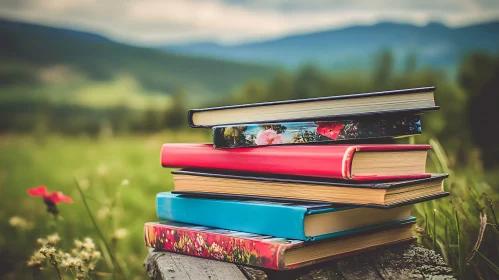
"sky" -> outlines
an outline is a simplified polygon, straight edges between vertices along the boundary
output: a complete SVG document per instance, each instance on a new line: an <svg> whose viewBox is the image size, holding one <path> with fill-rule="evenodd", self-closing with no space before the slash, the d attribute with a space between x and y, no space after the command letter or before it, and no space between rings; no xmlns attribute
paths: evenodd
<svg viewBox="0 0 499 280"><path fill-rule="evenodd" d="M358 24L371 24L382 21L391 21L423 25L431 21L438 21L450 26L462 26L475 23L499 19L499 0L322 0L100 0L0 0L0 17L100 33L113 39L133 43L150 45L189 42L211 41L228 44L257 41L299 33L343 27Z"/></svg>

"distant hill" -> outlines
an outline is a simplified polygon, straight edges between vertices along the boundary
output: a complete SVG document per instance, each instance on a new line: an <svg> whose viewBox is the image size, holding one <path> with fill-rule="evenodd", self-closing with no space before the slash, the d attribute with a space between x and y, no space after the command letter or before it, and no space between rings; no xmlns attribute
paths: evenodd
<svg viewBox="0 0 499 280"><path fill-rule="evenodd" d="M144 89L167 93L182 89L190 93L205 94L213 94L226 93L232 89L241 85L249 79L268 79L276 72L275 68L245 63L228 62L218 59L194 57L158 51L148 48L137 47L115 42L97 34L12 21L0 19L0 60L5 67L0 67L0 86L15 83L21 84L34 82L37 69L54 65L61 66L83 73L88 79L99 81L112 79L117 75L127 75L138 81ZM18 70L23 67L23 72L15 72L5 68L7 64Z"/></svg>
<svg viewBox="0 0 499 280"><path fill-rule="evenodd" d="M340 68L354 66L369 66L372 62L371 58L373 54L384 49L391 49L400 62L409 53L417 54L419 64L441 67L454 66L463 54L471 50L499 51L499 21L498 21L457 28L451 28L439 23L430 23L424 26L386 22L372 25L361 25L344 28L290 36L272 40L231 46L226 46L208 42L159 46L158 49L171 51L184 54L191 54L235 60L278 64L293 67L306 63L316 63L329 68Z"/></svg>

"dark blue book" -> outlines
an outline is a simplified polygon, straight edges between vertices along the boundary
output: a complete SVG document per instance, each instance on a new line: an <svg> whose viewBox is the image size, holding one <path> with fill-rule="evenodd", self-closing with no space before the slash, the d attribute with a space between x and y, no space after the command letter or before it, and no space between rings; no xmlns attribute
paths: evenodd
<svg viewBox="0 0 499 280"><path fill-rule="evenodd" d="M335 119L342 117L373 115L391 113L418 113L422 111L440 109L435 103L434 95L435 87L416 88L377 92L303 99L268 102L198 109L192 109L188 111L188 122L191 127L211 127L219 125L280 122L314 121L328 119Z"/></svg>

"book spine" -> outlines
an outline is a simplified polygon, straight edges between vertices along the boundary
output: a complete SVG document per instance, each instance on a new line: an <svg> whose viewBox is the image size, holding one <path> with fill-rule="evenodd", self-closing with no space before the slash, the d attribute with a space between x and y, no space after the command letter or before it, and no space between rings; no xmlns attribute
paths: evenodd
<svg viewBox="0 0 499 280"><path fill-rule="evenodd" d="M306 145L293 147L289 146L270 146L259 148L214 149L212 145L204 144L164 144L161 153L161 163L165 167L197 168L255 172L259 173L282 174L331 178L342 178L342 160L344 153L348 146L310 146Z"/></svg>
<svg viewBox="0 0 499 280"><path fill-rule="evenodd" d="M370 151L399 151L428 150L430 145L313 145L291 146L269 146L258 148L216 149L207 144L163 144L161 152L161 164L165 167L172 167L229 170L238 171L245 171L268 174L276 174L343 179L352 180L351 165L354 152L363 150ZM410 174L409 177L397 175L383 177L383 179L426 178L431 174ZM354 178L361 181L369 178ZM382 180L374 176L371 180Z"/></svg>
<svg viewBox="0 0 499 280"><path fill-rule="evenodd" d="M263 242L259 240L240 238L212 232L208 232L154 223L146 223L144 227L144 235L146 246L155 249L211 259L254 266L272 269L276 270L285 268L282 258L285 244Z"/></svg>
<svg viewBox="0 0 499 280"><path fill-rule="evenodd" d="M323 143L347 140L354 140L378 138L396 137L412 135L421 133L421 123L419 115L396 115L394 116L344 119L328 121L290 122L255 124L246 124L222 126L217 126L213 127L213 142L215 148L229 148L262 146L292 144Z"/></svg>
<svg viewBox="0 0 499 280"><path fill-rule="evenodd" d="M310 239L305 236L304 229L304 217L307 209L303 207L297 207L285 206L277 204L247 201L206 199L202 198L185 197L168 193L159 193L156 198L157 214L160 219L193 224L253 233L306 241Z"/></svg>

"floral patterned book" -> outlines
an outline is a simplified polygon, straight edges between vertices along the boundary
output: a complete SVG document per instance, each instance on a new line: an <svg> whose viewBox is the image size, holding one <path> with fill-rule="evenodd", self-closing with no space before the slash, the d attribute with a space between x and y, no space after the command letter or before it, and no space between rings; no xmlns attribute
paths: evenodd
<svg viewBox="0 0 499 280"><path fill-rule="evenodd" d="M386 115L379 117L363 117L325 121L288 122L276 123L252 124L247 124L220 126L213 126L213 140L215 148L228 148L262 146L273 145L292 144L315 143L324 143L345 140L358 140L362 139L396 137L407 136L421 133L421 123L419 115Z"/></svg>
<svg viewBox="0 0 499 280"><path fill-rule="evenodd" d="M412 224L414 224L414 218L385 226L375 226L362 232L343 237L327 239L322 241L310 242L255 234L174 222L154 222L146 223L144 227L144 234L146 246L156 249L206 258L277 270L282 270L295 268L358 252L363 250L394 243L412 240Z"/></svg>

